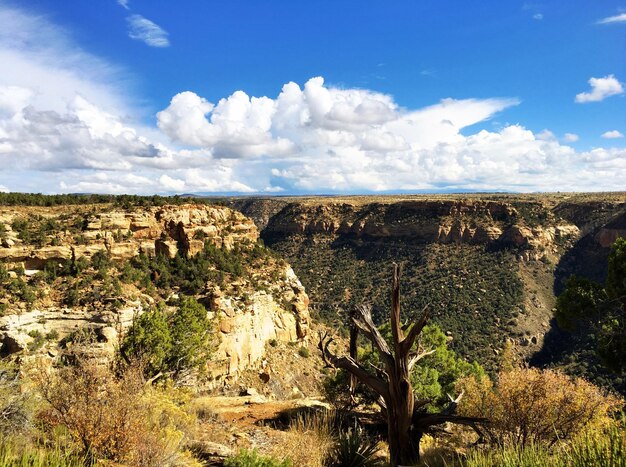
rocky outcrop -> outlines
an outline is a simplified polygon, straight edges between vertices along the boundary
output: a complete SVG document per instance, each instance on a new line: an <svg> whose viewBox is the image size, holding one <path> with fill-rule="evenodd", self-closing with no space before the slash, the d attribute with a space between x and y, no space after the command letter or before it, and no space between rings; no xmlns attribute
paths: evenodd
<svg viewBox="0 0 626 467"><path fill-rule="evenodd" d="M259 234L254 222L240 213L225 207L198 205L184 205L143 208L105 210L83 216L80 232L56 231L50 234L59 245L39 247L25 244L11 231L4 237L11 240L0 251L0 260L12 266L23 266L31 275L51 262L59 262L82 257L90 258L98 252L107 252L112 260L121 263L142 253L150 255L161 254L174 258L177 254L192 256L203 250L205 242L228 249L235 247L250 248L257 242ZM265 270L253 271L254 278L239 278L234 282L222 284L223 289L212 283L207 284L207 296L218 342L209 372L215 385L235 379L244 369L260 366L264 356L267 342L273 339L286 342L302 339L307 335L309 325L308 298L303 287L290 266L280 261L269 261ZM0 319L0 340L3 354L19 352L57 354L59 340L79 329L89 328L95 331L98 341L94 348L94 355L111 355L135 317L149 307L152 297L144 296L138 300L122 297L122 306L83 307L67 308L57 303L44 308L27 310L21 303L8 302L3 305L15 306L15 310L7 309ZM11 226L13 212L0 210L0 217L6 225ZM26 207L19 215L29 215Z"/></svg>
<svg viewBox="0 0 626 467"><path fill-rule="evenodd" d="M595 236L596 241L603 247L606 248L610 247L618 238L626 237L626 213L622 213L617 216L610 222L600 229Z"/></svg>
<svg viewBox="0 0 626 467"><path fill-rule="evenodd" d="M274 283L270 291L257 291L245 297L232 295L217 288L213 288L211 310L221 337L219 345L214 355L211 373L213 379L218 381L235 377L244 369L260 367L269 341L273 339L284 342L291 342L305 337L308 331L309 321L308 305L309 300L302 285L291 268L287 266L283 271L279 280Z"/></svg>
<svg viewBox="0 0 626 467"><path fill-rule="evenodd" d="M141 250L149 255L162 252L173 258L177 253L194 255L201 251L206 239L219 247L230 249L236 244L243 242L255 242L259 236L255 223L238 212L224 207L197 205L183 205L146 208L138 208L131 210L114 210L87 216L84 220L84 227L79 235L67 235L57 232L57 237L63 237L62 245L39 247L25 244L14 235L9 236L4 247L0 248L0 261L20 265L27 270L35 271L43 269L48 262L53 261L60 262L71 258L90 257L98 251L107 251L115 261L123 261L138 255ZM8 212L1 215L4 225L10 226L13 218Z"/></svg>
<svg viewBox="0 0 626 467"><path fill-rule="evenodd" d="M497 244L533 251L519 256L538 260L547 253L556 251L557 244L577 238L579 234L578 226L570 224L528 226L519 211L509 203L493 201L403 201L389 204L377 203L366 204L334 203L330 202L315 204L308 202L289 204L271 218L262 234L269 240L292 235L328 235L348 239L376 240L396 239L404 242L443 243Z"/></svg>
<svg viewBox="0 0 626 467"><path fill-rule="evenodd" d="M59 340L79 330L92 329L98 337L98 343L94 344L94 352L101 351L104 356L108 355L112 356L118 343L118 335L130 326L135 316L143 313L146 304L139 300L128 300L125 305L114 311L71 308L59 308L53 307L43 310L38 309L17 314L10 314L0 317L0 354L6 355L23 351L29 349L33 351L42 350L55 355ZM33 346L39 338L41 345L36 348Z"/></svg>

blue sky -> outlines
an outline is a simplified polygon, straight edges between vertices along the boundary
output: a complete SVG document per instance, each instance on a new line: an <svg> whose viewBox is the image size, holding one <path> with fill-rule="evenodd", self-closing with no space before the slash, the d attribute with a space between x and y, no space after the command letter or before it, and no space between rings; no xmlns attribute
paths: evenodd
<svg viewBox="0 0 626 467"><path fill-rule="evenodd" d="M15 191L142 193L343 193L494 190L530 191L623 190L626 185L626 84L626 3L607 1L485 2L441 1L229 1L81 0L62 2L52 0L0 1L0 189Z"/></svg>

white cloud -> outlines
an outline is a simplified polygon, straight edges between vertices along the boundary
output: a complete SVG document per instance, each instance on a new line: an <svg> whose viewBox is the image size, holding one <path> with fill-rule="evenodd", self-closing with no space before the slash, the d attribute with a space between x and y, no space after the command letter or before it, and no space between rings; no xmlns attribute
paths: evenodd
<svg viewBox="0 0 626 467"><path fill-rule="evenodd" d="M563 140L566 142L577 142L579 139L579 135L571 133L565 133L563 137Z"/></svg>
<svg viewBox="0 0 626 467"><path fill-rule="evenodd" d="M542 13L537 13L533 15L533 19L538 20L542 20L544 17Z"/></svg>
<svg viewBox="0 0 626 467"><path fill-rule="evenodd" d="M400 109L390 96L362 89L339 89L325 86L323 77L309 79L303 89L293 82L285 84L276 99L250 97L242 91L238 91L214 105L192 92L187 91L174 96L169 106L157 114L158 127L175 141L192 146L211 148L213 156L219 158L234 158L266 156L270 158L296 156L311 151L322 152L344 146L353 146L370 151L396 151L432 146L445 139L461 137L459 132L462 128L486 120L499 111L519 102L514 99L471 99L461 100L445 99L435 105L416 111Z"/></svg>
<svg viewBox="0 0 626 467"><path fill-rule="evenodd" d="M9 191L9 190L6 186L2 185L0 185L0 193L8 193Z"/></svg>
<svg viewBox="0 0 626 467"><path fill-rule="evenodd" d="M624 136L622 133L617 130L613 130L605 132L601 136L602 138L611 139L623 138Z"/></svg>
<svg viewBox="0 0 626 467"><path fill-rule="evenodd" d="M626 13L622 13L614 16L608 17L602 19L597 22L599 24L604 24L619 23L626 22Z"/></svg>
<svg viewBox="0 0 626 467"><path fill-rule="evenodd" d="M591 92L584 92L576 95L575 100L578 103L584 103L601 101L611 96L616 95L623 94L624 90L621 83L612 74L601 78L596 78L592 77L588 81L591 87Z"/></svg>
<svg viewBox="0 0 626 467"><path fill-rule="evenodd" d="M133 39L142 41L149 46L154 47L169 47L170 43L168 37L168 33L158 25L150 20L140 15L136 14L128 17L127 19L129 27L129 37Z"/></svg>
<svg viewBox="0 0 626 467"><path fill-rule="evenodd" d="M166 174L162 174L159 178L160 183L166 190L171 191L178 192L182 191L185 187L185 180L172 178Z"/></svg>
<svg viewBox="0 0 626 467"><path fill-rule="evenodd" d="M286 83L276 97L253 97L240 90L214 104L189 91L174 96L167 108L157 115L159 129L139 125L120 70L78 48L67 33L46 20L0 6L0 23L8 26L0 31L0 58L4 58L0 84L0 188L41 192L159 193L347 192L429 190L621 190L626 184L626 149L614 148L579 152L564 144L549 130L534 133L521 125L506 125L496 131L473 129L477 125L493 128L485 122L520 101L508 98L444 100L420 109L404 109L389 95L365 89L339 88L326 85L320 76L303 84Z"/></svg>
<svg viewBox="0 0 626 467"><path fill-rule="evenodd" d="M129 10L130 9L128 5L129 4L129 0L117 0L117 3L127 10Z"/></svg>
<svg viewBox="0 0 626 467"><path fill-rule="evenodd" d="M120 68L86 52L74 44L71 35L42 16L29 15L17 9L0 5L0 61L2 65L0 73L0 85L21 87L29 94L33 105L63 112L68 101L78 94L83 96L101 108L123 114L132 112L127 102L132 101L123 90L127 85L129 80ZM16 98L15 91L10 91L11 99Z"/></svg>
<svg viewBox="0 0 626 467"><path fill-rule="evenodd" d="M134 101L125 92L126 78L118 68L85 52L75 45L70 35L41 16L31 16L19 10L0 6L0 56L3 66L0 76L0 165L5 181L9 171L55 171L73 169L96 169L129 170L150 160L148 165L165 164L172 158L172 152L159 143L146 138L142 133L153 134L144 128L124 123L137 111L126 103ZM48 177L42 183L49 185L56 177ZM13 188L22 189L18 184L12 183Z"/></svg>

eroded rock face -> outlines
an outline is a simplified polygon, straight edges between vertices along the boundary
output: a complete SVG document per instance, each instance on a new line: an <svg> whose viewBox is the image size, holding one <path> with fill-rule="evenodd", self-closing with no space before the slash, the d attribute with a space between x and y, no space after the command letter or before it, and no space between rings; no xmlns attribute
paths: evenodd
<svg viewBox="0 0 626 467"><path fill-rule="evenodd" d="M201 251L206 239L218 246L223 246L229 249L239 242L249 241L255 242L259 236L254 222L230 208L199 205L183 205L108 211L85 218L85 227L80 236L80 244L77 238L60 234L64 241L61 245L40 247L25 245L15 236L9 236L5 246L0 248L0 261L20 265L29 270L42 270L47 262L68 260L73 257L90 257L98 251L107 251L115 261L127 260L139 254L140 250L147 254L164 253L173 258L177 253L194 255ZM14 216L9 213L3 213L1 217L6 225L10 226Z"/></svg>
<svg viewBox="0 0 626 467"><path fill-rule="evenodd" d="M404 201L388 204L375 203L362 205L343 203L310 204L304 203L290 203L269 220L263 234L269 238L293 235L328 235L369 240L394 239L427 243L459 243L482 244L498 243L523 249L533 249L531 256L538 259L548 252L554 251L556 242L576 239L581 231L574 225L568 224L531 227L525 224L521 216L513 206L505 202L487 201Z"/></svg>
<svg viewBox="0 0 626 467"><path fill-rule="evenodd" d="M170 257L180 254L193 256L203 250L205 240L229 250L236 245L252 245L257 242L259 234L254 222L239 212L227 208L198 205L183 205L102 212L85 217L79 243L76 235L54 233L64 241L61 245L41 247L26 245L14 235L9 236L12 245L0 248L0 261L35 271L43 269L47 263L92 256L99 251L106 251L115 262L127 261L142 252L149 255L164 254ZM266 284L260 291L249 279L242 279L236 284L227 284L225 291L216 286L208 292L212 298L209 313L214 319L218 341L209 370L215 385L235 379L245 368L260 366L268 340L293 341L306 337L309 325L308 298L303 287L290 266L279 262L272 267L279 269L278 274L260 271L256 280ZM3 354L19 352L38 352L54 354L57 342L62 338L79 329L91 327L99 338L93 353L111 356L134 318L149 308L151 297L144 296L137 300L126 300L122 306L115 309L90 309L55 306L27 311L22 309L8 310L6 315L0 318L0 339ZM11 212L0 212L4 224L11 225ZM55 336L34 349L34 345L41 336Z"/></svg>
<svg viewBox="0 0 626 467"><path fill-rule="evenodd" d="M113 356L118 342L118 332L122 332L131 325L135 316L143 313L145 306L141 300L128 301L124 306L114 311L71 308L57 308L53 307L43 310L34 310L0 317L0 354L6 355L23 351L40 336L50 345L42 346L42 350L47 351L50 346L55 348L58 340L76 331L87 328L94 330L98 336L102 337L99 347L104 356Z"/></svg>
<svg viewBox="0 0 626 467"><path fill-rule="evenodd" d="M271 291L259 291L245 297L229 295L217 287L213 289L211 311L221 338L219 345L215 352L211 366L211 377L218 383L223 380L231 379L247 368L260 368L268 341L274 339L285 342L292 342L307 336L309 325L308 298L303 287L290 266L286 266L279 280L274 283Z"/></svg>

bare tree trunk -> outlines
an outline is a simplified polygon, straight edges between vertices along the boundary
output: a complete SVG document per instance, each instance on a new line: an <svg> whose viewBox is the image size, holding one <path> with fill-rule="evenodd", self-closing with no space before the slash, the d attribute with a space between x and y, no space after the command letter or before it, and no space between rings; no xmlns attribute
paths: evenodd
<svg viewBox="0 0 626 467"><path fill-rule="evenodd" d="M429 315L425 307L420 317L408 331L405 337L400 317L400 271L398 265L394 263L392 285L392 306L390 319L393 341L393 349L391 349L372 320L370 307L358 306L351 316L355 329L369 339L379 355L385 369L378 369L377 374L373 374L356 361L356 335L351 332L350 356L338 357L328 349L333 340L327 334L320 336L319 346L326 365L346 370L355 378L378 394L387 417L390 462L392 466L412 466L419 462L419 447L422 436L430 427L448 422L460 423L472 426L481 419L454 416L454 412L459 399L451 400L451 405L440 414L429 414L422 410L427 401L415 404L413 388L410 381L410 374L413 367L418 361L434 352L433 350L420 352L414 351L413 346L426 323Z"/></svg>
<svg viewBox="0 0 626 467"><path fill-rule="evenodd" d="M358 362L358 349L357 344L358 334L358 330L357 326L353 323L354 313L354 309L350 311L350 331L349 354L352 359L356 362ZM354 374L350 373L349 378L349 390L350 402L351 406L356 405L356 395L357 379Z"/></svg>
<svg viewBox="0 0 626 467"><path fill-rule="evenodd" d="M391 465L415 465L419 460L419 438L416 442L411 437L411 431L414 402L413 388L410 382L408 363L410 349L403 345L404 338L400 316L400 305L399 301L400 291L399 277L400 273L398 265L394 263L392 285L392 293L391 326L394 346L395 364L390 373L389 384L391 395L388 405L391 413L388 418ZM394 437L393 448L391 441Z"/></svg>

